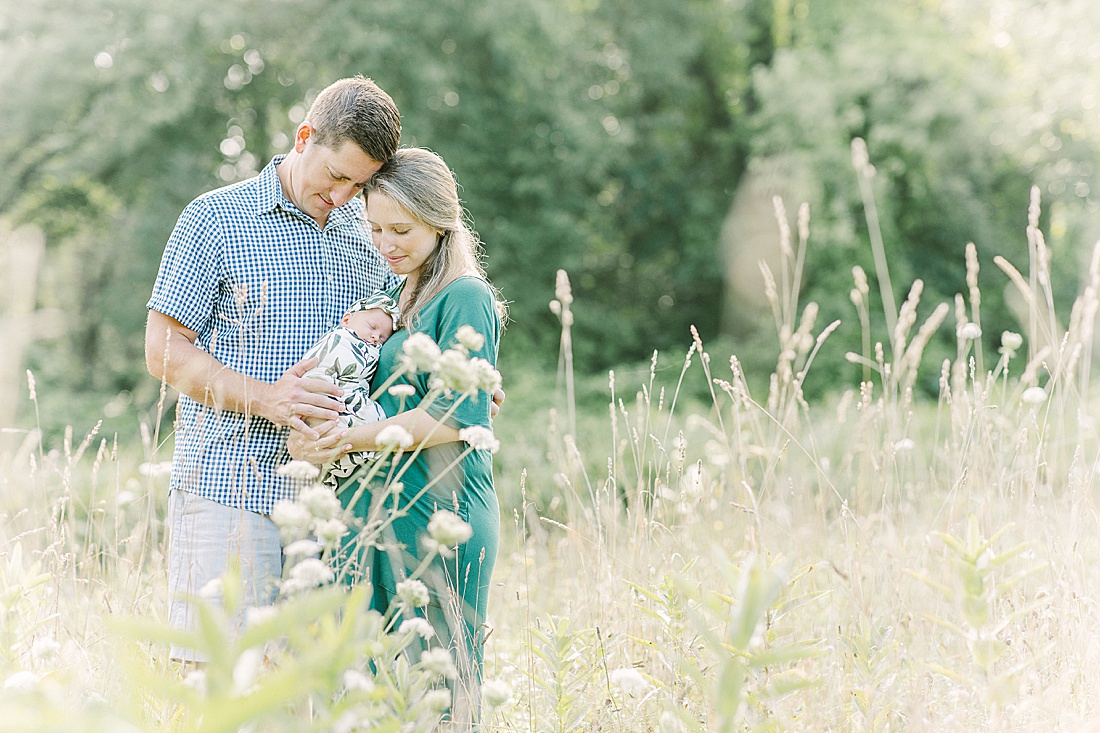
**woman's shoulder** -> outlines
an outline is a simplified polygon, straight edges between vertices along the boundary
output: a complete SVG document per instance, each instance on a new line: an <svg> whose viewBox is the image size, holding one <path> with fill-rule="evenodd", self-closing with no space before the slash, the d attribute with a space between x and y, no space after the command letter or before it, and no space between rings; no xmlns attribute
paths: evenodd
<svg viewBox="0 0 1100 733"><path fill-rule="evenodd" d="M466 297L479 299L486 298L494 298L493 289L485 279L477 275L465 275L457 278L444 288L440 293L455 297Z"/></svg>

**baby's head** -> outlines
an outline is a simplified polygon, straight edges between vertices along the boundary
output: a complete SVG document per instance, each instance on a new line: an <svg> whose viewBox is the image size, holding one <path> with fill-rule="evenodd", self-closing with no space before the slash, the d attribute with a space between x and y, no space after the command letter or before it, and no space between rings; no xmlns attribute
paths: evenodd
<svg viewBox="0 0 1100 733"><path fill-rule="evenodd" d="M384 294L380 293L355 302L342 317L341 324L356 334L359 338L368 343L379 345L384 342L393 334L399 311L396 302Z"/></svg>
<svg viewBox="0 0 1100 733"><path fill-rule="evenodd" d="M355 333L359 338L368 343L380 345L392 335L394 328L393 317L380 308L373 308L368 310L363 310L345 314L341 322L344 326Z"/></svg>

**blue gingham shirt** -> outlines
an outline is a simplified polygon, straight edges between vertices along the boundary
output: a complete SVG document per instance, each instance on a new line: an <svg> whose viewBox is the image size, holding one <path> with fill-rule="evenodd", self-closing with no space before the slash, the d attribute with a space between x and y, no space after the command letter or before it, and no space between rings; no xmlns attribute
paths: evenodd
<svg viewBox="0 0 1100 733"><path fill-rule="evenodd" d="M197 333L196 345L227 367L262 382L273 383L326 332L335 326L352 302L399 282L374 248L362 219L363 201L358 197L330 212L324 230L284 196L276 170L284 156L277 156L254 178L201 195L183 211L168 242L148 307L171 317ZM178 406L171 487L184 489L229 506L269 515L276 500L294 497L295 487L275 470L289 459L285 446L288 430L261 417L207 407L182 394Z"/></svg>

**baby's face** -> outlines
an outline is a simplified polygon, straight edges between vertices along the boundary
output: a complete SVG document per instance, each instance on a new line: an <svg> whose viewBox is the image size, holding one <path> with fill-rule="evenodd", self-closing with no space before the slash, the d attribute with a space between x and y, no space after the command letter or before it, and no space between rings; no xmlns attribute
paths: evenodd
<svg viewBox="0 0 1100 733"><path fill-rule="evenodd" d="M393 333L393 319L389 314L379 308L346 314L342 320L342 324L353 332L365 342L373 344L383 344Z"/></svg>

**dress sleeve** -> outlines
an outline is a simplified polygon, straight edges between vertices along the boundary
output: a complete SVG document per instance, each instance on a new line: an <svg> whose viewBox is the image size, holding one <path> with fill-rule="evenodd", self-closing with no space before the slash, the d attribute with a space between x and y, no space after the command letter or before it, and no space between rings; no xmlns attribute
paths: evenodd
<svg viewBox="0 0 1100 733"><path fill-rule="evenodd" d="M201 198L190 204L181 214L170 237L161 261L160 267L147 308L174 318L186 327L197 332L203 331L213 316L219 285L222 278L224 248L220 227Z"/></svg>
<svg viewBox="0 0 1100 733"><path fill-rule="evenodd" d="M469 325L485 339L481 349L470 352L470 357L480 357L496 367L501 325L492 291L482 280L474 278L462 278L451 285L442 294L434 338L443 350L457 345L457 332L463 325ZM482 390L460 401L448 421L453 427L490 426L491 395ZM441 418L454 404L459 395L444 395L437 398L426 410L434 417Z"/></svg>

